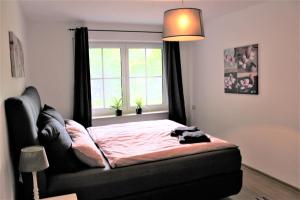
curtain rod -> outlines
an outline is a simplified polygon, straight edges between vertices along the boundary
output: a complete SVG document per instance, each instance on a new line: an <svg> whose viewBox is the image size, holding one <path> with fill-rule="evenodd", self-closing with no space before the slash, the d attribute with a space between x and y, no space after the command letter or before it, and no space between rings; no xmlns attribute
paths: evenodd
<svg viewBox="0 0 300 200"><path fill-rule="evenodd" d="M88 31L92 31L105 32L130 32L145 33L161 33L163 32L155 31L145 31L129 30L109 30L93 29L88 29ZM69 31L74 31L77 29L71 28L70 27Z"/></svg>

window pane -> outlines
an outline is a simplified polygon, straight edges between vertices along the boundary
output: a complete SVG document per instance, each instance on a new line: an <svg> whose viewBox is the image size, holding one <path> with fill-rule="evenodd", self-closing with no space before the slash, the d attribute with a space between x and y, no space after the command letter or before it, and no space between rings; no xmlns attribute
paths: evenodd
<svg viewBox="0 0 300 200"><path fill-rule="evenodd" d="M121 61L120 52L120 48L103 48L103 60L104 74L104 78L117 78L121 77Z"/></svg>
<svg viewBox="0 0 300 200"><path fill-rule="evenodd" d="M90 70L91 78L102 78L102 49L100 48L90 48L89 51L90 66Z"/></svg>
<svg viewBox="0 0 300 200"><path fill-rule="evenodd" d="M104 88L105 94L104 92L105 100L105 108L111 108L112 104L113 106L114 101L116 98L119 99L122 97L121 86L121 79L104 79Z"/></svg>
<svg viewBox="0 0 300 200"><path fill-rule="evenodd" d="M145 49L141 49L142 48L138 49L130 49L128 50L129 54L129 76L132 77L141 77L145 76Z"/></svg>
<svg viewBox="0 0 300 200"><path fill-rule="evenodd" d="M161 49L147 49L146 52L147 60L146 58L147 64L147 76L162 76L162 56Z"/></svg>
<svg viewBox="0 0 300 200"><path fill-rule="evenodd" d="M146 103L146 83L145 78L130 78L130 106L134 106L136 105L135 102L136 98L140 97L142 98L144 103Z"/></svg>
<svg viewBox="0 0 300 200"><path fill-rule="evenodd" d="M147 81L147 105L151 105L162 104L162 78L148 78Z"/></svg>
<svg viewBox="0 0 300 200"><path fill-rule="evenodd" d="M101 108L105 107L103 105L103 87L102 83L103 85L102 79L98 79L94 80L91 80L91 90L92 104L92 108Z"/></svg>

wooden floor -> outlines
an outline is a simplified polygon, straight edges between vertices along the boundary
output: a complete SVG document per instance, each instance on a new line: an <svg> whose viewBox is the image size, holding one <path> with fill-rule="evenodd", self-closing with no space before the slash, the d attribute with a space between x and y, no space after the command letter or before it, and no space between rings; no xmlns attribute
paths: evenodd
<svg viewBox="0 0 300 200"><path fill-rule="evenodd" d="M300 191L294 188L280 182L270 177L265 175L243 165L243 186L241 191L238 195L232 196L222 200L300 200Z"/></svg>

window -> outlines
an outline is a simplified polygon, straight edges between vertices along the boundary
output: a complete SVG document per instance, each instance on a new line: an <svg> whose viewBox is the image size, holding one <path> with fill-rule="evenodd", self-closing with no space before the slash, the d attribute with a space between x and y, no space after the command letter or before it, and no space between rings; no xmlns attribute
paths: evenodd
<svg viewBox="0 0 300 200"><path fill-rule="evenodd" d="M121 98L122 94L121 89L121 71L120 48L92 48L89 53L90 55L90 65L92 101L92 107L97 109L98 108L109 108L112 104L114 98Z"/></svg>
<svg viewBox="0 0 300 200"><path fill-rule="evenodd" d="M156 111L167 110L167 102L165 92L165 85L163 75L162 48L161 44L124 44L102 43L94 42L90 44L89 54L90 58L91 86L93 116L112 114L114 111L110 109L113 104L114 100L122 98L123 102L123 113L130 113L134 112L136 106L135 102L137 98L142 98L144 104L143 111Z"/></svg>

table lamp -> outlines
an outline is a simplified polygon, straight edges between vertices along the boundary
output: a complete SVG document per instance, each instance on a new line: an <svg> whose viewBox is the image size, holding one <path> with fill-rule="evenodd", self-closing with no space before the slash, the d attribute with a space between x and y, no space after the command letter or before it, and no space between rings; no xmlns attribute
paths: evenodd
<svg viewBox="0 0 300 200"><path fill-rule="evenodd" d="M22 172L32 172L33 178L33 186L34 200L39 200L39 196L37 180L37 172L45 169L49 167L49 165L45 150L43 146L30 146L28 147L22 148L21 151L19 166L19 170Z"/></svg>

